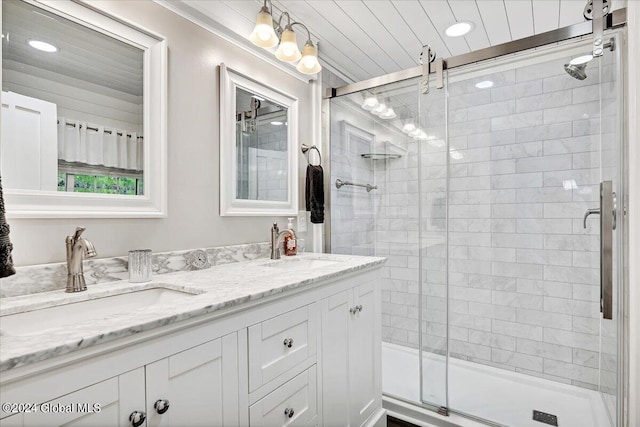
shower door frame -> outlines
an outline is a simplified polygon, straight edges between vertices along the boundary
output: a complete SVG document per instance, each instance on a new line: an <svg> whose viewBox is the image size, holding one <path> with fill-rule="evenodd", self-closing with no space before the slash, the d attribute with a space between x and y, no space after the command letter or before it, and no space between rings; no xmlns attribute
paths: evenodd
<svg viewBox="0 0 640 427"><path fill-rule="evenodd" d="M593 34L593 20L580 23L494 46L444 59L444 70L451 69L543 46ZM329 129L330 123L331 106L330 102L332 98L364 91L377 87L423 76L424 66L419 66L335 88L327 88L322 107L323 115L322 119L323 129ZM624 425L627 402L624 398L628 385L625 379L628 361L624 351L626 347L624 316L620 315L618 326L618 347L617 398L616 419L619 425ZM324 252L331 253L331 195L332 191L330 161L326 169L325 178L326 204L327 208L324 232ZM623 8L614 11L604 17L604 31L627 26L627 9ZM444 415L454 413L470 419L493 425L491 422L453 409L420 402L418 405ZM329 131L323 133L323 156L330 159L331 136ZM621 152L626 153L626 130L623 134L623 145ZM625 305L618 301L617 313L622 313ZM626 288L623 282L618 288L626 295ZM623 259L628 262L626 250L623 254ZM420 368L421 375L420 382L422 389L422 362ZM621 166L624 172L627 166L624 162ZM624 56L620 65L625 66ZM404 401L415 406L416 402ZM623 271L619 277L626 277ZM445 395L448 395L448 383ZM398 400L404 400L394 396ZM626 182L621 183L624 187Z"/></svg>

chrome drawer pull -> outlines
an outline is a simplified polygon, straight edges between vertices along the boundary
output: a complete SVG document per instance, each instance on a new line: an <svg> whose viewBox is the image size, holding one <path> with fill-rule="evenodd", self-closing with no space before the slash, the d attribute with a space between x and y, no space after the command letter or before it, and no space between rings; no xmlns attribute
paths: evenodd
<svg viewBox="0 0 640 427"><path fill-rule="evenodd" d="M292 347L293 343L293 339L291 338L285 338L284 341L284 346L290 348Z"/></svg>
<svg viewBox="0 0 640 427"><path fill-rule="evenodd" d="M145 412L141 411L135 411L130 414L129 419L130 422L133 427L138 427L142 425L145 421L146 420L146 416Z"/></svg>
<svg viewBox="0 0 640 427"><path fill-rule="evenodd" d="M169 401L165 399L158 399L154 404L154 408L159 415L164 414L169 408Z"/></svg>
<svg viewBox="0 0 640 427"><path fill-rule="evenodd" d="M292 418L294 414L294 409L292 408L286 408L284 412L285 416L289 416L287 417Z"/></svg>

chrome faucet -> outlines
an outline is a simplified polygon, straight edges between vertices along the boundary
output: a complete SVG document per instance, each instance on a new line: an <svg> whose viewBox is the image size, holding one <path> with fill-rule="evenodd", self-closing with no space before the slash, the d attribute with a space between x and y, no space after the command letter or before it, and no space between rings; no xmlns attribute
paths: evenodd
<svg viewBox="0 0 640 427"><path fill-rule="evenodd" d="M278 225L274 221L271 231L271 259L274 260L280 259L279 243L283 239L285 235L289 235L295 239L297 239L296 235L294 230L290 229L286 229L279 231Z"/></svg>
<svg viewBox="0 0 640 427"><path fill-rule="evenodd" d="M84 291L87 289L83 273L83 257L91 258L96 256L97 254L93 245L89 240L80 237L85 230L85 227L77 227L74 234L66 237L65 241L66 245L67 268L68 272L66 290L67 293Z"/></svg>

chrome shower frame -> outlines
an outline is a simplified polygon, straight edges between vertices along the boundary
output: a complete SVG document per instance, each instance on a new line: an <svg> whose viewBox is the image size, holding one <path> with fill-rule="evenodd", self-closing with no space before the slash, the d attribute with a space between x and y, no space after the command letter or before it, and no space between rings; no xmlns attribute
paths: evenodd
<svg viewBox="0 0 640 427"><path fill-rule="evenodd" d="M594 21L587 21L513 41L444 59L438 58L439 65L422 65L335 88L327 88L322 105L322 121L323 129L330 129L331 99L342 96L373 89L382 86L423 76L426 68L432 73L440 74L444 71L499 57L580 37L591 35L595 37L604 31L625 27L627 23L627 9L623 8L614 11ZM324 234L324 252L331 252L331 161L325 166L325 202L326 208ZM624 400L628 386L624 368L628 363L626 350L627 342L622 337L618 342L618 366L617 397ZM438 412L442 409L427 403L417 404L392 395L392 401L423 408ZM331 132L323 132L323 154L326 158L331 159ZM451 413L490 425L498 425L472 415L448 409ZM618 405L616 418L624 424L626 417L626 403ZM622 168L628 171L628 166L625 162L626 144L622 150ZM620 330L623 334L629 331L624 321ZM625 66L624 58L620 65ZM623 251L626 258L629 252ZM623 132L625 139L627 132ZM626 271L621 273L626 276Z"/></svg>
<svg viewBox="0 0 640 427"><path fill-rule="evenodd" d="M447 70L498 57L550 44L564 41L574 38L588 35L593 33L593 20L580 23L543 33L452 57L443 60L443 69ZM372 89L376 87L414 78L423 75L424 67L420 66L415 67L335 88L327 88L325 99ZM604 28L608 30L626 25L626 8L614 11L603 18L605 22ZM430 67L431 74L437 71L434 67Z"/></svg>

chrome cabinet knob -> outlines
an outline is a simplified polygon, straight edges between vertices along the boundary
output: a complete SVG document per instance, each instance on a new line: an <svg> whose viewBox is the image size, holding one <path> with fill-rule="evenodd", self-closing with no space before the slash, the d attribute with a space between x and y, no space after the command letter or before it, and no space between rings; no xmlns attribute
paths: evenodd
<svg viewBox="0 0 640 427"><path fill-rule="evenodd" d="M356 314L359 312L361 312L363 310L363 306L361 305L357 305L355 306L350 308L350 313L355 315Z"/></svg>
<svg viewBox="0 0 640 427"><path fill-rule="evenodd" d="M284 341L284 346L290 348L292 347L293 343L293 339L291 338L285 338Z"/></svg>
<svg viewBox="0 0 640 427"><path fill-rule="evenodd" d="M164 399L158 399L154 404L154 408L159 415L164 414L168 410L170 405L168 400Z"/></svg>
<svg viewBox="0 0 640 427"><path fill-rule="evenodd" d="M292 418L294 415L294 409L292 408L286 408L284 412L285 416Z"/></svg>
<svg viewBox="0 0 640 427"><path fill-rule="evenodd" d="M133 427L138 427L142 425L145 421L146 420L146 416L145 412L141 411L135 411L130 414L129 419L130 422Z"/></svg>

